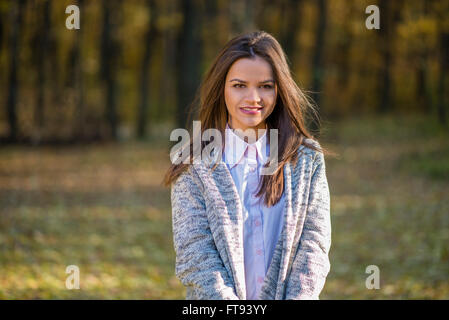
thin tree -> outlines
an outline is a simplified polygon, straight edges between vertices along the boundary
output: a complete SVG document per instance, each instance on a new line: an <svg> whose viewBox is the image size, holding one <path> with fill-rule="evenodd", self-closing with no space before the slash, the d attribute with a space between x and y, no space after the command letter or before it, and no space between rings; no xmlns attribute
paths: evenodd
<svg viewBox="0 0 449 320"><path fill-rule="evenodd" d="M161 32L163 50L162 63L163 77L161 77L160 93L162 110L164 113L170 110L169 105L175 105L176 98L176 94L173 94L173 88L175 88L176 61L177 43L177 34L176 29L174 26L174 19L170 19L171 23L163 28ZM163 15L173 17L176 12L176 4L172 1L168 1L164 3L163 10Z"/></svg>
<svg viewBox="0 0 449 320"><path fill-rule="evenodd" d="M449 74L449 31L440 29L439 36L439 47L440 51L439 58L439 67L438 92L438 117L439 121L442 125L446 127L448 126L447 115L449 102L447 96L449 89L448 72Z"/></svg>
<svg viewBox="0 0 449 320"><path fill-rule="evenodd" d="M75 117L74 121L75 125L74 130L74 139L81 139L85 134L85 112L84 108L85 98L85 93L83 79L83 68L82 45L83 40L84 28L83 17L80 20L80 29L76 31L75 36L75 40L74 44L72 48L72 60L74 71L74 87L77 94L76 96ZM81 13L83 12L84 0L78 0L78 5Z"/></svg>
<svg viewBox="0 0 449 320"><path fill-rule="evenodd" d="M390 1L392 0L380 0L379 4L380 16L380 26L379 35L382 64L378 78L380 91L378 96L380 96L379 103L377 108L379 113L385 113L393 108L392 99L392 71L394 44L394 35L396 28L396 26L400 20L401 16L402 0Z"/></svg>
<svg viewBox="0 0 449 320"><path fill-rule="evenodd" d="M17 105L17 101L19 89L18 73L19 63L18 63L20 48L20 43L23 21L23 16L26 4L26 0L12 1L11 20L9 43L9 63L8 88L7 111L7 116L9 127L9 133L8 140L11 142L16 142L18 138L18 128Z"/></svg>
<svg viewBox="0 0 449 320"><path fill-rule="evenodd" d="M148 117L150 89L149 82L150 84L150 65L153 47L154 47L155 40L158 34L157 25L156 27L157 9L154 0L147 0L147 7L150 15L150 19L144 40L144 53L142 61L142 66L140 76L140 99L137 111L137 137L140 139L144 138L148 129Z"/></svg>
<svg viewBox="0 0 449 320"><path fill-rule="evenodd" d="M118 17L120 9L117 0L103 0L102 4L103 10L103 27L101 43L101 73L105 86L106 103L105 110L105 117L110 137L114 140L117 140L118 136L118 127L117 98L117 81L116 77L119 52L120 47L116 38L116 31L118 23Z"/></svg>
<svg viewBox="0 0 449 320"><path fill-rule="evenodd" d="M37 128L42 129L45 121L44 116L45 110L45 96L47 63L48 39L48 33L43 30L50 30L50 23L51 1L48 0L43 2L41 10L43 15L39 15L40 19L39 24L36 29L33 48L37 48L34 56L37 69L37 76L36 80L37 92L37 98L34 113L34 123Z"/></svg>
<svg viewBox="0 0 449 320"><path fill-rule="evenodd" d="M188 115L188 107L193 101L197 92L200 83L201 73L200 69L202 56L201 25L201 13L199 8L198 1L192 0L186 0L182 2L183 22L178 36L177 53L177 102L176 123L179 128L184 128L186 119Z"/></svg>
<svg viewBox="0 0 449 320"><path fill-rule="evenodd" d="M286 0L282 2L281 11L282 16L280 36L280 41L292 65L294 65L295 59L297 55L296 52L299 51L299 46L297 42L297 39L300 32L302 17L303 0Z"/></svg>
<svg viewBox="0 0 449 320"><path fill-rule="evenodd" d="M324 79L324 72L325 68L324 63L325 35L327 26L327 0L317 0L318 11L317 24L316 28L315 43L312 65L313 69L312 80L312 97L317 106L321 109L321 115L325 112L321 103L321 93L323 85ZM310 130L316 132L317 132L319 128L319 124L313 121L310 125Z"/></svg>
<svg viewBox="0 0 449 320"><path fill-rule="evenodd" d="M431 113L432 109L432 100L427 86L428 70L429 50L426 44L425 39L421 38L423 44L418 50L417 56L416 77L416 86L415 88L416 100L422 110L429 114ZM427 17L429 15L432 1L428 0L424 0L418 4L420 4L419 8L422 9L423 15Z"/></svg>

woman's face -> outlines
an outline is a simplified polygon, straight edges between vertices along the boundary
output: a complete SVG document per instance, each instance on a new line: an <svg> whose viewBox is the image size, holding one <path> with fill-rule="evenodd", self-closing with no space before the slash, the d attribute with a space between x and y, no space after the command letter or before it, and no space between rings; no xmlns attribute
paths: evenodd
<svg viewBox="0 0 449 320"><path fill-rule="evenodd" d="M275 83L271 66L267 61L257 55L255 59L245 58L239 59L232 64L227 74L224 92L225 97L225 101L229 116L228 122L233 129L239 129L243 130L252 129L265 129L266 125L265 123L266 119L272 112L276 103L277 91L277 87Z"/></svg>

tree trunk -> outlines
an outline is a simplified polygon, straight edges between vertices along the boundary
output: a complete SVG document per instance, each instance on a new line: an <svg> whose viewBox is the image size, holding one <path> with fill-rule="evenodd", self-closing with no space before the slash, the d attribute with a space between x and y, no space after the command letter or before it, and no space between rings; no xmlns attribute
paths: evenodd
<svg viewBox="0 0 449 320"><path fill-rule="evenodd" d="M383 62L380 71L378 79L379 79L380 91L379 93L380 97L378 107L378 112L385 113L393 109L391 88L392 88L391 74L392 62L393 58L392 55L394 44L394 34L396 26L400 19L400 15L402 7L402 0L393 1L389 0L380 0L379 4L380 16L380 28L379 33L380 39L380 48Z"/></svg>
<svg viewBox="0 0 449 320"><path fill-rule="evenodd" d="M11 25L9 41L9 49L10 53L9 58L9 66L10 64L8 79L9 83L7 105L7 116L9 127L9 135L8 140L11 142L17 142L19 133L18 132L17 105L17 100L19 88L18 76L18 68L19 50L25 5L25 0L14 1L12 5L13 9L11 12Z"/></svg>
<svg viewBox="0 0 449 320"><path fill-rule="evenodd" d="M419 53L418 60L418 64L416 72L416 100L419 105L418 107L426 113L429 114L432 112L432 100L429 94L427 86L427 73L428 65L427 61L428 59L428 55L427 48L422 48L423 51Z"/></svg>
<svg viewBox="0 0 449 320"><path fill-rule="evenodd" d="M103 80L105 84L106 107L105 112L105 117L108 129L108 134L113 140L117 140L118 136L118 125L117 102L117 85L116 74L119 52L118 54L119 46L116 37L116 30L118 21L118 14L121 9L116 0L103 0L103 25L101 49L102 72L101 72Z"/></svg>
<svg viewBox="0 0 449 320"><path fill-rule="evenodd" d="M438 83L438 117L439 121L443 126L447 127L448 124L446 116L449 102L447 100L447 93L449 90L448 86L447 75L449 71L449 32L442 31L439 38L440 44L440 60L439 58L440 71Z"/></svg>
<svg viewBox="0 0 449 320"><path fill-rule="evenodd" d="M154 45L156 37L158 33L156 27L156 18L157 18L155 2L152 0L148 0L147 3L150 14L150 23L149 23L144 42L144 52L140 77L140 100L137 115L137 137L141 139L145 138L147 130L149 104L150 76L150 65L153 45Z"/></svg>
<svg viewBox="0 0 449 320"><path fill-rule="evenodd" d="M315 46L313 58L313 66L312 89L313 93L312 95L313 99L323 115L323 107L321 104L321 92L324 80L324 72L325 68L323 64L323 57L325 42L325 36L327 21L327 0L318 0L318 12L316 32L315 41ZM319 124L315 122L310 123L310 130L317 132L319 129Z"/></svg>
<svg viewBox="0 0 449 320"><path fill-rule="evenodd" d="M182 9L184 16L183 24L178 35L177 68L177 105L176 122L178 128L186 128L186 119L188 115L188 108L194 100L200 81L201 76L200 63L202 58L201 27L201 15L196 1L192 0L182 1Z"/></svg>
<svg viewBox="0 0 449 320"><path fill-rule="evenodd" d="M162 111L159 115L164 116L166 111L169 105L175 105L176 97L173 93L173 88L177 85L175 84L176 56L176 32L171 28L166 28L163 32L163 43L164 51L162 65L163 63L163 68L164 76L161 80L160 92Z"/></svg>
<svg viewBox="0 0 449 320"><path fill-rule="evenodd" d="M86 135L85 124L84 96L85 94L84 90L83 75L83 59L81 51L82 45L83 36L85 24L83 22L83 18L81 15L80 20L80 29L76 31L75 38L75 42L73 48L72 47L73 53L74 79L74 84L75 92L77 93L75 101L76 101L75 117L74 121L75 125L74 132L74 139L82 139ZM78 0L78 5L81 13L83 12L84 0Z"/></svg>
<svg viewBox="0 0 449 320"><path fill-rule="evenodd" d="M51 2L46 0L43 4L42 13L42 19L37 32L35 40L37 41L34 47L38 48L35 56L35 60L37 64L37 102L35 108L34 114L34 118L35 126L40 129L43 129L44 125L45 96L46 82L46 73L47 69L46 64L47 59L48 41L48 32L42 32L42 30L50 30L50 22ZM38 139L41 137L37 137Z"/></svg>
<svg viewBox="0 0 449 320"><path fill-rule="evenodd" d="M391 80L390 69L391 55L390 51L391 39L391 22L389 17L391 10L391 5L390 0L380 0L379 6L380 12L380 28L379 32L380 38L380 45L382 60L383 61L379 76L380 92L380 97L378 106L378 110L380 113L384 113L388 110L390 110L390 78Z"/></svg>
<svg viewBox="0 0 449 320"><path fill-rule="evenodd" d="M294 1L296 0L287 0L283 2L282 8L282 12L281 31L280 41L285 52L292 66L296 65L295 64L295 57L297 56L296 51L298 51L297 37L300 31L300 26L302 14L303 0Z"/></svg>
<svg viewBox="0 0 449 320"><path fill-rule="evenodd" d="M418 104L418 108L422 109L426 114L430 114L432 111L432 102L427 85L427 79L428 75L427 71L428 67L429 52L428 47L424 46L419 49L418 55L418 59L416 73L416 88L415 92L416 96L416 100ZM431 3L429 0L425 0L422 2L423 8L423 14L426 18L430 12Z"/></svg>

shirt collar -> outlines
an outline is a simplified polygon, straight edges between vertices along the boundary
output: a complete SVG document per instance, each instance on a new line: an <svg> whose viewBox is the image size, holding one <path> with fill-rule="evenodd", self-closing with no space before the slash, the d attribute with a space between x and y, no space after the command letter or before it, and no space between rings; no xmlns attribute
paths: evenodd
<svg viewBox="0 0 449 320"><path fill-rule="evenodd" d="M226 124L225 135L225 143L224 160L231 168L243 161L245 152L248 146L255 146L256 150L257 157L257 161L260 163L265 164L267 157L266 153L267 151L267 142L266 135L267 129L264 133L254 144L249 144L235 134L228 124Z"/></svg>

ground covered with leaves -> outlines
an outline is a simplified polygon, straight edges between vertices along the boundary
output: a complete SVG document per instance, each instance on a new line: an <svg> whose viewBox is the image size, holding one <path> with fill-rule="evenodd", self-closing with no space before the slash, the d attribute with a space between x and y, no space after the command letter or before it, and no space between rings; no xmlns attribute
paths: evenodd
<svg viewBox="0 0 449 320"><path fill-rule="evenodd" d="M184 299L185 290L174 274L174 256L171 225L170 191L161 186L162 177L169 164L169 149L167 141L132 142L72 147L2 147L0 161L0 299ZM360 118L326 123L321 143L340 156L326 158L326 167L331 196L332 245L330 254L331 270L320 299L449 299L449 131L443 129L431 118L419 117L389 116L382 118ZM80 271L80 290L66 289L66 267L77 265ZM366 267L376 265L380 273L380 289L366 289Z"/></svg>

